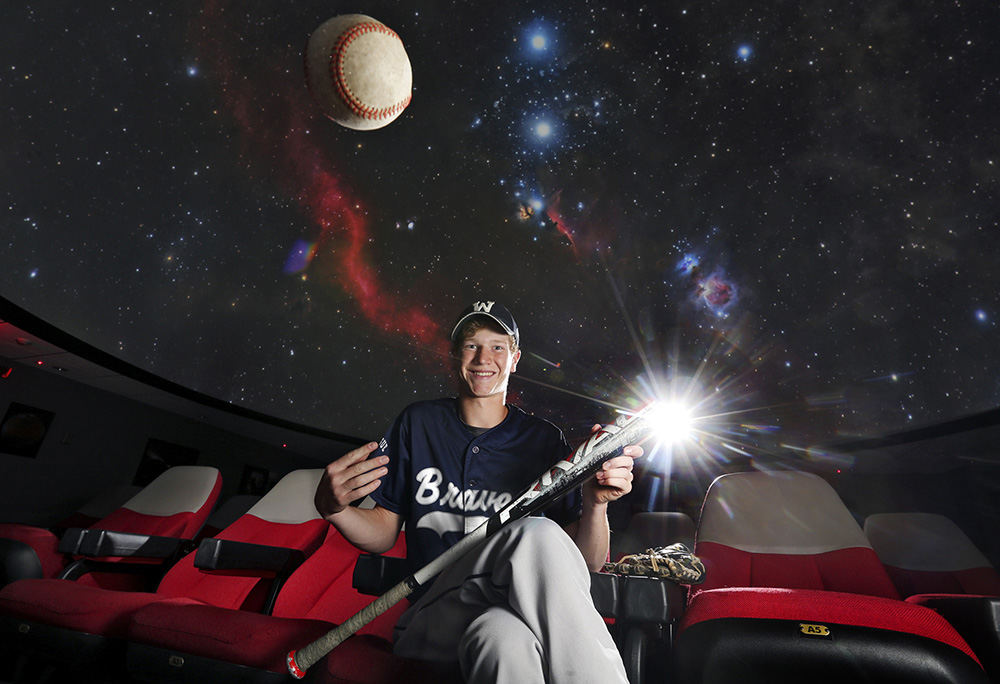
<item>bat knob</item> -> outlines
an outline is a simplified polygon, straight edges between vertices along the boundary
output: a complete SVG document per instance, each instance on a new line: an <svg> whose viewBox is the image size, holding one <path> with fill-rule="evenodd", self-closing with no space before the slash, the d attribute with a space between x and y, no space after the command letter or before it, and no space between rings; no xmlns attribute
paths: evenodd
<svg viewBox="0 0 1000 684"><path fill-rule="evenodd" d="M296 679L302 680L306 675L306 671L299 667L295 660L296 650L291 650L286 657L286 662L289 673Z"/></svg>

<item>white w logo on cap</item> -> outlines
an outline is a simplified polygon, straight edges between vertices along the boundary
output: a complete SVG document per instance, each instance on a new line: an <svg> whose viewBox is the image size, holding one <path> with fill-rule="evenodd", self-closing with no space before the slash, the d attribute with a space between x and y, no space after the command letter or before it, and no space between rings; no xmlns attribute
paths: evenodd
<svg viewBox="0 0 1000 684"><path fill-rule="evenodd" d="M472 305L475 312L479 313L481 312L490 313L491 309L495 302L491 301L485 302L476 302Z"/></svg>

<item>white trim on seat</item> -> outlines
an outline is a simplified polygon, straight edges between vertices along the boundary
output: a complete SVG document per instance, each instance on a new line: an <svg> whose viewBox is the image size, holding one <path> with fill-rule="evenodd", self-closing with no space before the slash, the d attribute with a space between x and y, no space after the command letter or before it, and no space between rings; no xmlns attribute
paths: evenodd
<svg viewBox="0 0 1000 684"><path fill-rule="evenodd" d="M976 568L991 567L991 563L969 538L955 523L945 516L938 514L913 512L872 514L866 518L864 530L877 554L884 564L906 570L952 572Z"/></svg>
<svg viewBox="0 0 1000 684"><path fill-rule="evenodd" d="M790 554L815 554L848 548L872 548L863 532L832 487L818 475L796 471L755 471L728 474L718 477L709 488L697 533L697 542L713 542L751 553Z"/></svg>
<svg viewBox="0 0 1000 684"><path fill-rule="evenodd" d="M314 496L324 469L304 469L290 472L286 475L266 494L246 513L273 523L295 524L321 517L315 507Z"/></svg>
<svg viewBox="0 0 1000 684"><path fill-rule="evenodd" d="M220 471L215 467L182 465L169 468L125 503L122 507L141 514L159 516L165 516L188 512L196 512L205 504L216 484Z"/></svg>

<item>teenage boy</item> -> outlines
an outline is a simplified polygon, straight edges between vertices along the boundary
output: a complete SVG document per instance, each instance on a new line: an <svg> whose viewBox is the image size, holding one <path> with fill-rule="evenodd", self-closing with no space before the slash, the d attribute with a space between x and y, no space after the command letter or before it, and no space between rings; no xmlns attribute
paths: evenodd
<svg viewBox="0 0 1000 684"><path fill-rule="evenodd" d="M544 471L571 450L557 427L506 403L507 384L521 356L518 328L509 310L494 301L480 301L463 311L451 333L458 397L414 403L404 410L382 440L354 450L328 465L316 493L316 509L350 541L366 552L382 553L393 546L403 523L407 523L408 560L413 571L432 560L520 493ZM475 550L446 569L403 615L396 627L394 652L403 656L459 664L467 683L574 684L584 681L627 682L620 655L590 597L588 570L598 570L607 557L609 541L607 504L631 491L633 461L643 450L634 444L609 462L581 488L546 511L546 517L528 517L504 527ZM364 510L349 504L370 495L377 505Z"/></svg>

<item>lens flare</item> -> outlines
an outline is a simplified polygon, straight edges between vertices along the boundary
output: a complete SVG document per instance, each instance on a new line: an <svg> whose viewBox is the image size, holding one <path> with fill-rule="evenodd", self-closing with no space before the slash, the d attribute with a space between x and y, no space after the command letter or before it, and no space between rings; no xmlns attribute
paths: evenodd
<svg viewBox="0 0 1000 684"><path fill-rule="evenodd" d="M658 442L662 445L675 445L692 438L693 426L691 408L676 400L666 402L657 402L650 408L650 420L655 426L654 430Z"/></svg>

